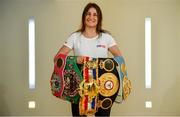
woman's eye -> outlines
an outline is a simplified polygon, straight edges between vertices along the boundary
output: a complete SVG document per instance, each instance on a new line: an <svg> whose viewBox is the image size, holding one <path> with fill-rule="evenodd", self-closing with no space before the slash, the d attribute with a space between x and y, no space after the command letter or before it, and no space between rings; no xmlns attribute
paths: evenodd
<svg viewBox="0 0 180 117"><path fill-rule="evenodd" d="M93 16L97 16L96 12L94 15L93 13Z"/></svg>
<svg viewBox="0 0 180 117"><path fill-rule="evenodd" d="M85 14L90 16L92 14L89 13L87 13Z"/></svg>
<svg viewBox="0 0 180 117"><path fill-rule="evenodd" d="M95 16L99 16L95 13L91 14L92 13L88 13L85 15L91 16L91 15Z"/></svg>

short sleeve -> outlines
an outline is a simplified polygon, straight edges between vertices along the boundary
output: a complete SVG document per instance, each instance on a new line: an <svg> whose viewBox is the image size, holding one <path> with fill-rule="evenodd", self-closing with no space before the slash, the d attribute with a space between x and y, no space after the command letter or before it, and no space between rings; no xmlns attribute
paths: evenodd
<svg viewBox="0 0 180 117"><path fill-rule="evenodd" d="M68 38L64 43L64 45L70 48L71 50L73 48L74 44L73 43L75 38L75 34L71 34Z"/></svg>
<svg viewBox="0 0 180 117"><path fill-rule="evenodd" d="M114 38L110 35L108 35L108 48L112 47L112 46L116 45L116 42Z"/></svg>

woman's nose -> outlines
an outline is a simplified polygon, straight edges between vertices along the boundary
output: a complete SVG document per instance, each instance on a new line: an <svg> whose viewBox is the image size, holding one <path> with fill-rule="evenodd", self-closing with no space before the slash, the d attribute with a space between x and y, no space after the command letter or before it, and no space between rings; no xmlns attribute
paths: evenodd
<svg viewBox="0 0 180 117"><path fill-rule="evenodd" d="M92 14L91 16L90 14L90 18L94 18L96 17Z"/></svg>

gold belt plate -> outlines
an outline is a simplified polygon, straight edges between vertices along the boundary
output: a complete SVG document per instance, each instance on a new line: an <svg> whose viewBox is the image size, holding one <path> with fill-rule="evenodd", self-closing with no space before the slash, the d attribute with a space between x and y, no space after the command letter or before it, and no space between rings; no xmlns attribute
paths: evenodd
<svg viewBox="0 0 180 117"><path fill-rule="evenodd" d="M112 73L105 73L101 75L99 79L100 81L100 86L99 93L103 96L108 97L113 95L118 91L119 85L119 81L117 77Z"/></svg>

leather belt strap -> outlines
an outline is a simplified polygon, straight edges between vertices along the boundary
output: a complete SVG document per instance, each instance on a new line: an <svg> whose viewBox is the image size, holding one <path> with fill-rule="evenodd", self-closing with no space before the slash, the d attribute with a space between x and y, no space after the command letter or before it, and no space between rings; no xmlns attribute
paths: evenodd
<svg viewBox="0 0 180 117"><path fill-rule="evenodd" d="M120 103L122 103L123 100L126 100L130 93L131 93L132 89L131 82L127 77L127 72L124 59L122 56L118 56L114 57L114 59L118 64L117 68L116 66L120 80L120 88L117 96L115 102Z"/></svg>
<svg viewBox="0 0 180 117"><path fill-rule="evenodd" d="M77 59L77 56L68 56L66 60L66 65L64 71L64 82L65 80L64 89L62 95L64 99L76 104L80 103L79 102L79 97L80 99L79 92L79 86L80 82L84 79L82 79L82 75L76 63Z"/></svg>

